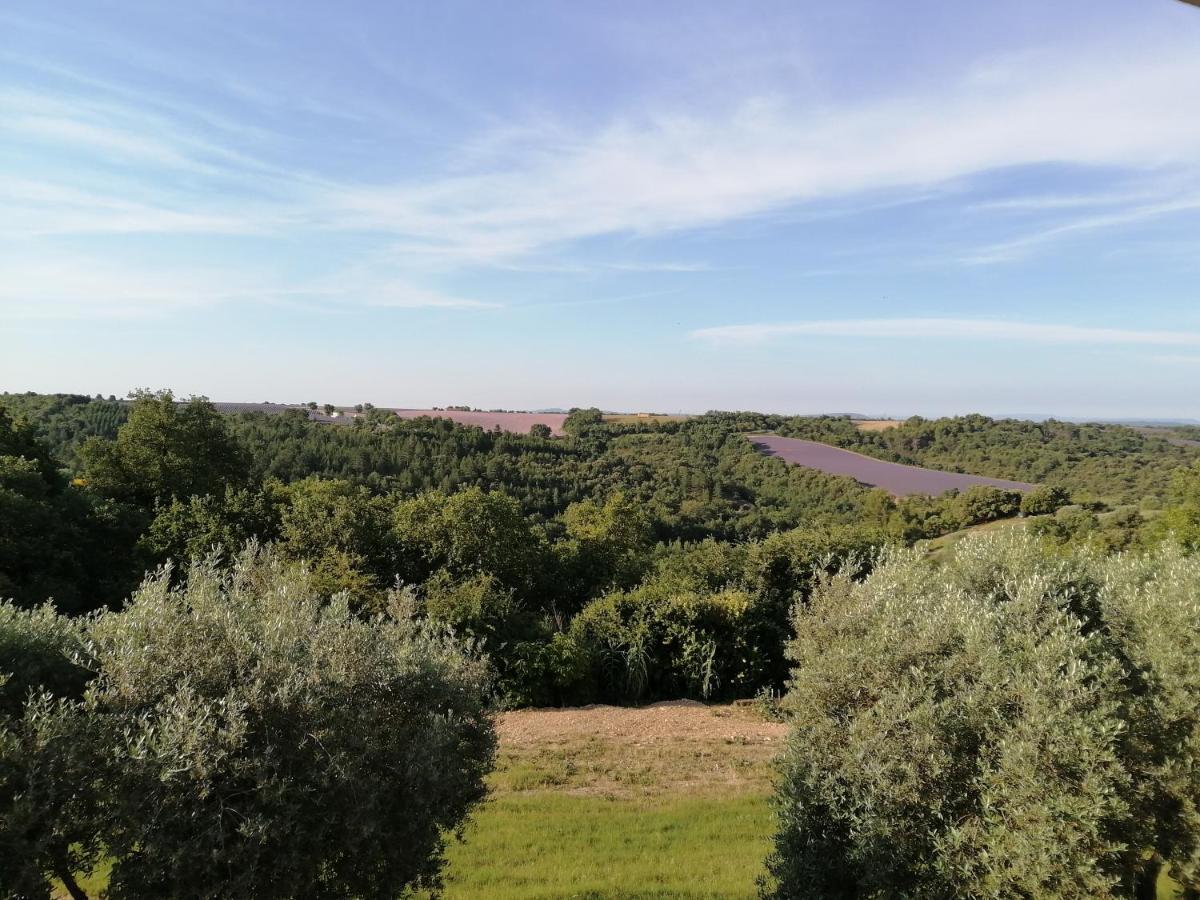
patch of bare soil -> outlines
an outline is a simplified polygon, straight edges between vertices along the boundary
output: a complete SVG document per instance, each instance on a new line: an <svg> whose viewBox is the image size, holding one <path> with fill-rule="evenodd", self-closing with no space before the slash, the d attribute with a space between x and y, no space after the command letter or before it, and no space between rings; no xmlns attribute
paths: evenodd
<svg viewBox="0 0 1200 900"><path fill-rule="evenodd" d="M521 710L501 714L496 724L501 747L496 787L511 790L554 790L577 794L599 794L612 796L653 795L669 792L711 792L767 787L773 775L771 762L782 748L787 726L764 720L754 708L728 705L707 705L689 701L676 701L638 708L595 705L578 708Z"/></svg>

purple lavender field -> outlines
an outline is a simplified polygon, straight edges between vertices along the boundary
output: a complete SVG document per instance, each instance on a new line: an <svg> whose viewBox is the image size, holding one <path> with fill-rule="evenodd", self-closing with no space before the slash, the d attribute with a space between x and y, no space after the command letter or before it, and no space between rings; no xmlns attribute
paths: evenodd
<svg viewBox="0 0 1200 900"><path fill-rule="evenodd" d="M1025 491L1034 488L1032 484L974 475L945 472L879 460L823 443L767 434L747 435L755 448L765 455L778 457L788 462L837 475L849 476L866 485L881 488L896 496L916 494L939 495L952 489L963 490L974 485L987 485L1010 490Z"/></svg>

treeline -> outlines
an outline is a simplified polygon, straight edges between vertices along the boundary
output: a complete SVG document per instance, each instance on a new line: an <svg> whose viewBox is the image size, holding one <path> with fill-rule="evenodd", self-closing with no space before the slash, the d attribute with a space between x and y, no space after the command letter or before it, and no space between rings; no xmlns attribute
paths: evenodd
<svg viewBox="0 0 1200 900"><path fill-rule="evenodd" d="M1146 498L1164 499L1173 471L1200 459L1200 448L1178 446L1159 436L1149 436L1129 427L1104 424L1077 424L1051 420L1036 422L971 415L933 420L914 417L894 427L874 432L857 428L852 420L842 417L789 418L772 424L783 435L825 442L890 461L939 469L1059 486L1081 501L1100 500L1115 504L1136 503Z"/></svg>
<svg viewBox="0 0 1200 900"><path fill-rule="evenodd" d="M308 566L315 587L327 595L342 593L361 616L378 612L397 581L410 589L420 615L475 640L493 661L495 698L507 705L747 696L782 686L788 610L794 597L805 595L815 573L855 560L866 569L875 546L908 543L1019 514L1038 517L1036 528L1063 545L1089 543L1115 549L1152 545L1169 533L1194 534L1189 511L1200 505L1187 474L1166 482L1169 510L1150 522L1137 512L1108 513L1073 505L1064 489L1047 485L1023 495L982 486L942 497L901 498L756 453L744 434L770 427L847 428L848 420L789 420L749 413L714 413L683 422L604 424L597 410L576 410L567 421L568 438L513 435L433 419L403 420L375 409L346 427L309 422L303 413L222 415L202 398L179 404L168 394L140 394L131 405L81 398L23 397L24 420L0 412L0 593L30 607L51 599L68 614L119 606L149 570L223 553L226 560L251 540L271 544L280 558ZM110 435L77 433L96 429L118 407L123 420Z"/></svg>

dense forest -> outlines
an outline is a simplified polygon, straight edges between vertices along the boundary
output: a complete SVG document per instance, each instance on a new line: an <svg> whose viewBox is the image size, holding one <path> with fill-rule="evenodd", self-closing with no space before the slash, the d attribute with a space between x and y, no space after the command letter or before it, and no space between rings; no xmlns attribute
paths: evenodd
<svg viewBox="0 0 1200 900"><path fill-rule="evenodd" d="M1070 868L1083 897L1144 890L1164 865L1187 880L1196 843L1194 765L1197 726L1188 673L1196 627L1193 550L1200 549L1200 468L1197 450L1124 428L955 418L862 433L850 420L717 412L672 422L606 422L598 410L573 410L562 437L511 434L371 410L344 426L311 421L304 412L223 414L205 399L141 392L128 401L77 396L5 395L0 410L0 597L0 837L0 852L26 862L0 880L0 895L45 897L50 876L72 889L72 874L108 861L114 896L153 896L212 881L230 896L394 896L399 885L435 885L442 841L480 798L495 748L486 710L508 707L750 697L804 728L784 759L780 829L766 892L861 897L878 878L920 896L952 896L966 878L975 897L1005 878L1033 897ZM905 499L759 454L745 435L769 429L889 458L1040 483L1024 495L989 487ZM1100 835L1072 843L1052 865L1027 845L1008 845L988 810L1003 798L1014 814L1041 821L1048 804L1088 804L1035 839L1068 846L1080 821ZM253 796L258 825L229 842L225 798ZM368 797L380 808L333 835L324 812ZM1061 768L1029 781L1029 748L1052 747ZM1106 759L1100 782L1070 768L1080 754ZM1010 536L988 542L960 530L997 521ZM260 858L285 859L288 878L261 879ZM205 783L175 781L181 756ZM903 722L911 745L877 739ZM873 753L882 769L868 778L859 762ZM381 860L376 870L347 863L354 856ZM279 822L305 823L284 842ZM1008 790L1024 777L1038 796ZM927 814L919 835L897 838ZM147 809L169 826L148 829ZM41 821L48 805L69 813Z"/></svg>
<svg viewBox="0 0 1200 900"><path fill-rule="evenodd" d="M597 410L575 410L563 438L489 431L432 418L405 420L375 409L343 426L310 421L305 412L221 414L203 398L179 403L169 394L140 393L131 401L64 395L5 395L0 422L4 543L0 544L0 592L30 606L50 600L68 614L119 606L149 571L218 553L228 559L250 540L271 544L283 557L306 563L321 590L347 593L359 610L373 611L396 582L412 590L424 614L482 642L498 671L497 696L505 704L745 696L782 687L788 606L820 569L831 571L850 557L868 567L873 547L911 543L1020 513L1038 516L1036 530L1064 545L1088 540L1116 550L1159 539L1165 521L1186 532L1177 509L1157 509L1189 493L1174 476L1200 453L1120 427L997 421L978 416L929 422L917 418L883 432L863 432L845 418L788 418L750 413L712 413L682 421L606 423ZM761 456L744 435L768 429L833 443L896 460L1041 482L1044 486L1024 497L987 487L939 497L894 498L850 480ZM1106 509L1099 498L1140 504Z"/></svg>

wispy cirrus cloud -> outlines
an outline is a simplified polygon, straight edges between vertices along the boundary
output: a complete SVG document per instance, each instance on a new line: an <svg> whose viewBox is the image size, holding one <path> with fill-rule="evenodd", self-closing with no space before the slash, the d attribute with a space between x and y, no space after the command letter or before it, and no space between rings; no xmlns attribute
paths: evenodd
<svg viewBox="0 0 1200 900"><path fill-rule="evenodd" d="M1147 203L1136 203L1118 211L1086 215L1006 241L975 249L963 257L962 261L969 264L994 264L1013 260L1029 254L1045 245L1085 233L1116 228L1171 216L1200 210L1200 193Z"/></svg>
<svg viewBox="0 0 1200 900"><path fill-rule="evenodd" d="M879 318L874 319L816 320L793 322L727 325L692 330L688 336L694 339L719 344L757 344L788 337L816 337L902 339L936 339L1098 345L1200 346L1200 332L1131 329L987 319L939 318Z"/></svg>
<svg viewBox="0 0 1200 900"><path fill-rule="evenodd" d="M1142 172L1174 167L1195 170L1200 149L1200 63L1193 46L1183 41L1146 56L1115 59L1106 47L1081 48L1075 60L1048 59L997 79L962 78L924 94L878 99L832 110L780 94L752 97L723 109L640 111L591 128L569 128L560 122L506 123L444 158L443 175L358 182L341 172L316 175L262 157L263 134L247 140L225 127L206 134L130 106L127 100L36 96L13 91L0 99L0 106L17 110L5 125L14 139L58 141L111 157L188 168L226 180L221 196L237 208L239 186L276 189L280 206L312 227L372 231L394 236L398 252L437 264L483 263L527 255L577 240L610 234L652 235L716 225L806 202L899 188L918 190L999 168L1046 163L1121 167ZM1149 203L1135 195L1118 204L1139 203L1136 215L1167 214L1171 204Z"/></svg>
<svg viewBox="0 0 1200 900"><path fill-rule="evenodd" d="M1186 40L1120 56L1104 46L1079 47L1071 60L1057 56L992 66L983 80L968 72L917 92L858 100L832 108L788 93L786 86L722 105L639 109L582 124L548 115L496 124L430 162L418 178L398 157L394 169L360 177L326 158L325 148L271 117L272 127L222 108L138 101L136 93L110 81L65 77L37 88L0 91L0 125L14 174L0 182L0 234L9 239L142 236L265 238L315 246L334 234L340 247L328 267L362 274L361 290L329 293L332 302L472 309L488 299L463 299L437 285L450 274L484 268L546 270L579 264L575 249L604 236L647 238L711 228L821 202L847 202L884 190L916 195L993 170L1047 163L1119 171L1124 182L1143 173L1200 173L1200 57ZM1021 224L1022 232L957 256L958 263L1000 263L1027 256L1054 242L1200 209L1200 195L1165 196L1159 190L1111 196L1086 216ZM707 264L590 259L588 267L613 271L700 272ZM74 297L78 286L65 275L59 291L43 291L58 266L19 294ZM166 292L187 302L244 294L240 283L226 291L181 289ZM272 103L270 92L245 91L231 81L214 85L247 105ZM1048 197L1026 209L1052 215L1088 204ZM155 292L126 289L112 309L127 311ZM286 295L294 285L269 277L250 293ZM366 257L385 262L363 275Z"/></svg>
<svg viewBox="0 0 1200 900"><path fill-rule="evenodd" d="M222 265L203 267L156 264L75 254L58 254L51 258L19 259L0 253L0 265L7 276L0 281L0 320L127 318L164 317L185 310L231 303L250 303L302 307L315 311L334 311L357 307L460 310L497 308L498 304L433 289L392 275L382 278L369 273L303 282L263 267Z"/></svg>
<svg viewBox="0 0 1200 900"><path fill-rule="evenodd" d="M924 95L889 98L836 109L820 108L781 96L753 98L720 112L659 111L613 122L593 131L563 134L559 127L507 131L504 152L493 159L476 153L472 171L422 183L339 189L329 202L347 220L410 237L401 250L465 264L530 253L582 239L616 233L648 236L713 226L806 203L882 190L921 190L996 169L1042 164L1119 168L1122 172L1195 171L1200 157L1200 120L1189 112L1200 105L1200 58L1183 43L1148 56L1117 58L1102 48L1085 49L1076 60L1053 59L987 83L967 78ZM1052 239L1132 222L1190 207L1155 195L1116 200L1118 210L1102 222L1076 223L1022 237L978 254L976 261L1014 257Z"/></svg>

